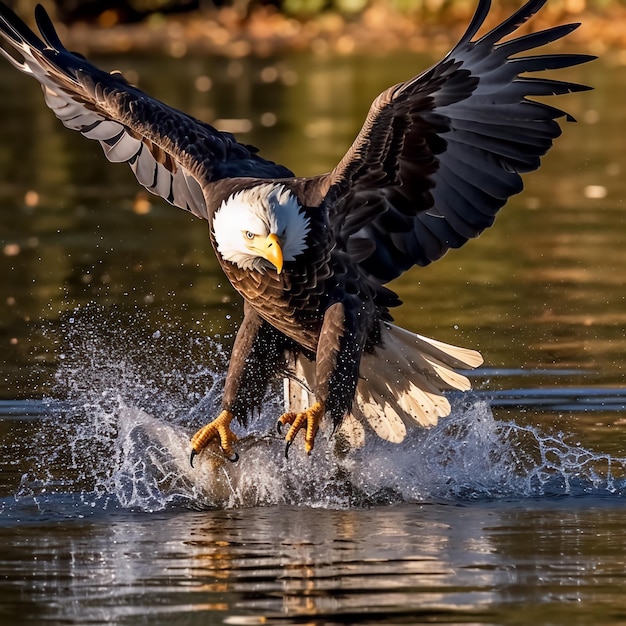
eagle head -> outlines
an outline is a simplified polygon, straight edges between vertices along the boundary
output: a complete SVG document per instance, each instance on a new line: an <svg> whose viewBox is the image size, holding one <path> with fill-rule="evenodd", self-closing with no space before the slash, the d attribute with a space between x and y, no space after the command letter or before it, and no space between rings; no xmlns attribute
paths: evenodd
<svg viewBox="0 0 626 626"><path fill-rule="evenodd" d="M307 248L306 237L310 230L310 219L305 214L295 195L281 183L264 183L237 191L224 200L214 215L212 227L218 253L223 259L232 263L243 269L263 271L273 266L278 274L282 273L284 261L292 261Z"/></svg>

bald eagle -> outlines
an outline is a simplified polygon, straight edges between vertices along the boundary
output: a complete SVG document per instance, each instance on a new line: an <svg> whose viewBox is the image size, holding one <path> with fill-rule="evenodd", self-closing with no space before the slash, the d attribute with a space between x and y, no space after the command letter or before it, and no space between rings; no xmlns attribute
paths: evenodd
<svg viewBox="0 0 626 626"><path fill-rule="evenodd" d="M156 195L208 222L211 244L227 278L245 301L244 316L233 347L224 389L221 413L191 438L191 460L215 439L227 457L235 461L233 419L245 424L273 379L286 375L288 405L278 424L286 427L286 452L299 431L304 429L304 447L310 452L323 417L357 443L368 427L385 440L402 441L408 427L432 425L451 411L445 390L469 390L469 380L457 370L474 368L483 361L478 352L448 345L394 326L390 312L401 300L385 285L415 265L426 266L491 226L497 213L510 196L522 190L521 174L534 170L561 130L556 120L567 113L528 96L549 96L588 89L582 85L526 74L570 67L592 59L585 54L524 54L570 34L579 24L569 24L506 39L542 7L546 0L531 0L490 32L476 37L488 14L490 0L481 0L463 37L443 60L408 81L390 87L376 98L354 142L332 172L308 178L296 177L289 169L258 156L256 149L238 142L235 137L157 101L127 82L120 73L105 73L63 46L46 11L38 5L34 14L42 38L32 32L9 8L0 3L0 29L4 45L0 52L13 66L41 82L46 103L65 126L99 142L110 162L128 162L140 184Z"/></svg>

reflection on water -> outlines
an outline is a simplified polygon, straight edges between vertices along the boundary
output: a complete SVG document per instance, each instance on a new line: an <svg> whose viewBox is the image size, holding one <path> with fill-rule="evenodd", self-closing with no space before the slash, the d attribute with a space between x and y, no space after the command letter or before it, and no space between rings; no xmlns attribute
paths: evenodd
<svg viewBox="0 0 626 626"><path fill-rule="evenodd" d="M282 441L272 432L281 394L270 392L264 412L240 441L241 460L236 466L208 453L193 471L188 464L188 436L217 409L228 348L242 311L213 258L203 224L155 200L139 196L131 173L107 163L94 146L62 128L43 106L37 86L1 65L0 83L8 86L0 100L0 129L0 505L1 568L0 615L10 615L13 623L233 623L527 623L618 624L625 612L623 502L625 492L623 278L626 273L622 199L626 194L621 128L624 123L625 69L609 61L574 69L566 78L595 85L597 91L569 97L563 105L581 121L568 126L540 172L527 177L527 191L504 209L495 227L470 245L396 282L406 306L397 311L397 321L418 332L483 351L488 366L475 375L476 394L454 397L454 414L437 428L415 433L400 447L376 441L349 453L324 436L310 460L295 448L285 460ZM142 87L199 117L249 131L241 137L300 174L320 173L335 165L359 127L372 97L428 64L420 57L323 59L303 55L286 59L202 60L106 59L106 66L133 70Z"/></svg>
<svg viewBox="0 0 626 626"><path fill-rule="evenodd" d="M365 510L331 510L281 507L140 516L112 511L85 519L64 520L61 516L47 523L48 531L26 524L2 552L4 579L12 582L14 607L19 609L20 623L35 623L44 617L54 623L105 623L133 624L392 623L473 623L477 624L528 623L618 624L615 616L626 608L622 590L625 581L622 512L603 503L544 501L459 506L442 504L405 505ZM1 605L7 606L7 591L0 596Z"/></svg>

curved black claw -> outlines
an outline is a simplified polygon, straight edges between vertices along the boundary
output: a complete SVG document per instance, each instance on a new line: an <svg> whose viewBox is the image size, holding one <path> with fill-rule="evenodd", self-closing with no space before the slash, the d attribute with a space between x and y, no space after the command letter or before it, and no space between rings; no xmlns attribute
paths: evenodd
<svg viewBox="0 0 626 626"><path fill-rule="evenodd" d="M235 451L231 457L226 457L229 462L234 463L238 462L239 458L240 458L238 453L236 452Z"/></svg>
<svg viewBox="0 0 626 626"><path fill-rule="evenodd" d="M288 459L288 455L290 447L292 443L293 442L289 441L286 443L285 450L285 458Z"/></svg>
<svg viewBox="0 0 626 626"><path fill-rule="evenodd" d="M279 419L276 424L276 429L279 435L282 435L282 427L283 425L281 421Z"/></svg>
<svg viewBox="0 0 626 626"><path fill-rule="evenodd" d="M195 449L192 449L190 456L189 463L190 461L190 465L193 469L194 466L194 464L193 462L195 457L198 454Z"/></svg>

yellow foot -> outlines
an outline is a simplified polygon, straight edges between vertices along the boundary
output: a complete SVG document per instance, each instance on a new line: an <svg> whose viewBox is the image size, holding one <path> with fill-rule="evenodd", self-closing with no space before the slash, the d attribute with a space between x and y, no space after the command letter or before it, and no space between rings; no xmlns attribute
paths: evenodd
<svg viewBox="0 0 626 626"><path fill-rule="evenodd" d="M193 468L194 457L198 454L206 447L211 440L218 438L220 447L230 461L235 462L239 459L239 455L233 451L232 443L237 441L237 437L230 428L230 423L233 419L233 415L230 411L224 410L217 418L197 431L191 439L191 445L192 449L190 457L190 463Z"/></svg>
<svg viewBox="0 0 626 626"><path fill-rule="evenodd" d="M286 444L285 456L288 456L289 449L296 435L306 423L305 444L305 453L310 454L314 445L314 440L321 420L325 412L324 405L320 402L315 402L312 406L300 413L291 412L285 413L278 419L277 429L281 433L281 425L290 424L290 427L285 437Z"/></svg>

